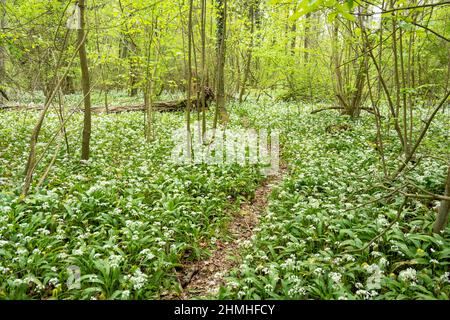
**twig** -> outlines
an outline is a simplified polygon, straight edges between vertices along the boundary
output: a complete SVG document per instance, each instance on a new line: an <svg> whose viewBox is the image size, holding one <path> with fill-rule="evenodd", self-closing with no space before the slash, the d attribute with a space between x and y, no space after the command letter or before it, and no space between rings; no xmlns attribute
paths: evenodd
<svg viewBox="0 0 450 320"><path fill-rule="evenodd" d="M396 218L380 233L376 236L368 243L363 247L358 249L350 250L344 252L341 254L345 254L363 251L368 248L371 244L381 237L398 221L400 217L404 207L407 202L407 199L409 198L406 197L398 209Z"/></svg>
<svg viewBox="0 0 450 320"><path fill-rule="evenodd" d="M398 188L394 190L393 190L388 194L378 198L365 203L349 209L347 209L343 212L347 212L355 210L373 203L375 203L381 200L389 197L393 195L397 192L402 188L406 186L404 185L403 185Z"/></svg>
<svg viewBox="0 0 450 320"><path fill-rule="evenodd" d="M329 107L318 109L311 111L311 114L313 114L328 110L342 110L346 109L344 107L334 106L333 107ZM368 108L360 108L360 109L376 115L375 110Z"/></svg>
<svg viewBox="0 0 450 320"><path fill-rule="evenodd" d="M410 152L408 154L407 158L400 165L397 170L392 176L390 179L391 181L395 179L404 169L408 163L409 163L426 134L431 123L434 118L438 112L445 103L450 95L450 91L448 91L438 105L434 110L428 119L423 129L422 130L420 135Z"/></svg>
<svg viewBox="0 0 450 320"><path fill-rule="evenodd" d="M414 22L411 22L412 24L416 26L424 29L430 32L440 38L448 42L450 42L450 39L449 39L442 35L431 29L426 26L424 26Z"/></svg>
<svg viewBox="0 0 450 320"><path fill-rule="evenodd" d="M429 7L434 7L441 6L450 5L450 1L442 1L444 2L426 4L414 6L400 7L390 9L379 12L365 13L354 13L354 15L369 16L375 15L379 15L393 12L407 10L415 9L419 9Z"/></svg>
<svg viewBox="0 0 450 320"><path fill-rule="evenodd" d="M443 200L450 201L450 197L440 195L432 194L433 195L416 194L404 193L406 192L399 191L400 193L406 197L416 198L427 199Z"/></svg>
<svg viewBox="0 0 450 320"><path fill-rule="evenodd" d="M36 186L36 188L39 188L45 180L47 177L57 157L61 146L61 142L59 143L58 144L55 153L47 167L44 173L39 180Z"/></svg>

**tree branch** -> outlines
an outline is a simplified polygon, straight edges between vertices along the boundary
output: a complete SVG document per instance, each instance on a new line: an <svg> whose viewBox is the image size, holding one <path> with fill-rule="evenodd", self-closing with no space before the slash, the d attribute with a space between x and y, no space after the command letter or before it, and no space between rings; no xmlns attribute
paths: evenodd
<svg viewBox="0 0 450 320"><path fill-rule="evenodd" d="M424 29L432 33L438 37L448 42L450 42L450 39L447 38L442 35L441 35L433 30L427 27L414 22L411 22L412 24L416 26Z"/></svg>
<svg viewBox="0 0 450 320"><path fill-rule="evenodd" d="M362 13L354 13L354 15L367 16L371 16L379 14L383 14L388 13L400 11L414 9L418 9L430 7L434 7L441 6L450 5L450 1L443 1L443 2L432 4L434 3L420 5L414 6L403 7L393 8L388 10L380 11L382 12Z"/></svg>

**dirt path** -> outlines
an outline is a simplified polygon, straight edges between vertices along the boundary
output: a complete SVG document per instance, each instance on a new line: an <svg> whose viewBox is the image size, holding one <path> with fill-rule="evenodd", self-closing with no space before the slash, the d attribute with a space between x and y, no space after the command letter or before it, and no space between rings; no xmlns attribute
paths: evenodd
<svg viewBox="0 0 450 320"><path fill-rule="evenodd" d="M249 240L254 233L254 229L257 225L259 220L259 216L266 211L268 204L268 199L273 187L279 184L283 177L286 170L286 166L282 166L277 174L269 177L256 189L254 199L250 202L242 204L239 212L235 214L228 227L233 240L229 242L223 242L217 241L217 248L215 248L212 255L207 260L198 261L184 267L182 272L179 273L179 280L183 288L183 292L177 299L194 299L203 298L217 294L220 287L224 282L224 278L230 269L238 265L239 262L232 258L240 255L240 247L245 240Z"/></svg>

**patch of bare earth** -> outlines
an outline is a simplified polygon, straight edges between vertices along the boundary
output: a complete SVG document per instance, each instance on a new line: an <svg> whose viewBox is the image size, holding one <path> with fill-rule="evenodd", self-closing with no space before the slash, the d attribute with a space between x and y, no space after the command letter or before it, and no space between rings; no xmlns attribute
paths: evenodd
<svg viewBox="0 0 450 320"><path fill-rule="evenodd" d="M196 299L209 297L217 294L220 286L225 284L224 279L227 274L230 270L238 265L241 250L240 247L245 240L249 240L254 233L254 229L258 224L259 216L266 211L268 204L268 199L273 187L280 183L287 167L282 166L276 175L272 175L265 179L255 192L255 197L251 202L247 202L241 205L239 212L234 215L232 220L228 226L229 231L233 240L228 242L222 242L218 240L211 256L205 260L198 261L185 264L182 270L178 272L178 278L183 290L179 296L165 297L171 299Z"/></svg>

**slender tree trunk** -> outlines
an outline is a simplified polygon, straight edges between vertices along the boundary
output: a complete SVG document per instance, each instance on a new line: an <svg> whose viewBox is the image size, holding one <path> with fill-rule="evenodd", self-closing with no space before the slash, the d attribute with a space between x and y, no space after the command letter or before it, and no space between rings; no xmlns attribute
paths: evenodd
<svg viewBox="0 0 450 320"><path fill-rule="evenodd" d="M138 87L137 89L136 85L138 81L137 58L136 53L137 49L136 45L134 41L130 41L129 44L131 48L132 55L130 58L130 96L132 97L136 96L138 92Z"/></svg>
<svg viewBox="0 0 450 320"><path fill-rule="evenodd" d="M107 113L109 113L108 96L108 90L109 90L107 82L106 84L105 68L105 64L101 62L100 66L100 70L102 81L102 88L104 91L104 104L106 112ZM95 10L95 19L96 39L96 45L97 53L100 57L101 53L100 43L99 32L99 27L100 23L99 22L99 18L97 12L97 10Z"/></svg>
<svg viewBox="0 0 450 320"><path fill-rule="evenodd" d="M193 0L190 0L189 5L188 31L188 58L187 67L188 71L187 80L188 84L187 93L186 120L186 150L187 154L186 155L189 160L192 160L191 147L192 147L191 134L190 113L191 109L192 81L192 39L193 35L192 28Z"/></svg>
<svg viewBox="0 0 450 320"><path fill-rule="evenodd" d="M228 117L227 112L225 106L225 77L224 72L226 49L226 30L227 8L227 0L217 0L217 8L218 12L217 17L217 49L216 47L217 55L217 88L216 111L213 128L217 128L217 122L220 116L220 120L226 122Z"/></svg>
<svg viewBox="0 0 450 320"><path fill-rule="evenodd" d="M297 34L297 22L296 20L292 22L291 29L291 54L292 56L295 55L296 42ZM297 8L296 4L295 6L294 4L293 11L295 12Z"/></svg>
<svg viewBox="0 0 450 320"><path fill-rule="evenodd" d="M308 51L310 47L310 18L311 14L309 13L308 12L305 16L305 20L304 33L305 31L303 47L304 47L304 62L303 64L305 68L306 68L309 62L309 51Z"/></svg>
<svg viewBox="0 0 450 320"><path fill-rule="evenodd" d="M250 71L252 55L253 48L254 42L254 29L255 11L255 7L260 5L259 4L259 0L252 1L250 5L249 11L250 23L251 21L250 34L251 40L250 45L247 51L247 57L241 88L239 95L239 102L242 103L245 92L247 82Z"/></svg>
<svg viewBox="0 0 450 320"><path fill-rule="evenodd" d="M394 18L392 20L393 35L392 38L392 44L394 60L394 80L396 93L395 98L395 111L396 117L395 121L396 121L398 126L398 117L400 114L400 94L401 88L400 84L399 65L398 57L397 38L397 31L398 29L396 16L394 14ZM404 129L402 133L402 131L399 126L400 135L402 136L401 140L403 151L406 155L407 145L407 137L404 136ZM395 1L391 0L391 8L394 8ZM402 55L402 52L399 53Z"/></svg>
<svg viewBox="0 0 450 320"><path fill-rule="evenodd" d="M332 27L331 55L332 63L332 75L334 80L333 85L335 95L337 96L340 107L345 110L347 109L346 100L343 96L344 92L344 83L345 79L343 77L340 66L342 59L342 49L340 45L339 36L339 24L335 21ZM309 58L306 54L305 59Z"/></svg>
<svg viewBox="0 0 450 320"><path fill-rule="evenodd" d="M80 16L81 24L78 30L78 34L79 54L82 78L81 80L84 99L84 122L82 138L81 160L88 160L90 153L91 122L91 110L90 87L90 81L87 57L86 53L85 42L86 42L85 35L85 0L78 0L78 5L80 8Z"/></svg>
<svg viewBox="0 0 450 320"><path fill-rule="evenodd" d="M406 93L407 92L403 91L401 97L402 95L402 100L403 126L404 148L405 155L409 153L408 133L407 108L407 98ZM400 66L401 84L402 88L406 88L406 79L404 62L403 53L403 33L401 29L399 31L399 42L400 62Z"/></svg>
<svg viewBox="0 0 450 320"><path fill-rule="evenodd" d="M413 45L415 40L415 33L411 33L409 40L408 53L408 70L406 79L407 85L410 88L414 87L414 70L415 66L414 51ZM409 122L409 128L408 137L409 141L412 141L413 127L413 97L410 93L408 96Z"/></svg>
<svg viewBox="0 0 450 320"><path fill-rule="evenodd" d="M202 128L202 139L203 143L205 141L206 129L206 100L205 91L207 74L206 65L206 12L207 4L206 0L202 0L201 3L201 68L202 72L201 81L201 94Z"/></svg>
<svg viewBox="0 0 450 320"><path fill-rule="evenodd" d="M149 41L147 49L146 77L145 81L144 94L144 101L146 112L147 119L146 126L145 134L147 141L151 141L154 139L153 124L153 76L156 69L156 65L153 66L152 72L150 72L151 50L153 41L154 33L154 24L152 20L152 24L150 30L148 30L148 41Z"/></svg>
<svg viewBox="0 0 450 320"><path fill-rule="evenodd" d="M447 225L450 208L450 201L448 200L441 200L440 204L437 218L433 227L433 232L438 233L443 230L446 226ZM444 196L449 197L450 197L450 162L449 164L446 182L445 192Z"/></svg>
<svg viewBox="0 0 450 320"><path fill-rule="evenodd" d="M405 168L414 156L415 152L420 145L426 134L434 118L438 112L444 105L447 101L450 95L450 91L448 91L440 102L436 107L428 118L423 127L419 136L415 142L412 146L409 153L406 156L406 160L402 161L395 173L390 177L390 180L394 180Z"/></svg>
<svg viewBox="0 0 450 320"><path fill-rule="evenodd" d="M70 157L70 148L64 118L64 113L63 94L61 87L58 91L58 105L59 103L58 116L60 121L61 127L61 133L64 138L66 146L66 152L68 157Z"/></svg>
<svg viewBox="0 0 450 320"><path fill-rule="evenodd" d="M64 80L63 87L62 85L62 90L64 94L73 94L75 91L73 80L73 76L72 75L68 75Z"/></svg>
<svg viewBox="0 0 450 320"><path fill-rule="evenodd" d="M4 80L6 77L6 73L5 64L6 54L4 46L0 46L0 89L5 95L5 85ZM0 0L0 31L4 32L3 31L3 30L6 26L6 0ZM0 105L4 104L4 99L3 94L0 94Z"/></svg>
<svg viewBox="0 0 450 320"><path fill-rule="evenodd" d="M36 154L36 146L38 142L39 135L47 112L52 102L60 88L63 82L64 77L67 75L78 53L86 38L86 35L84 35L69 63L62 77L56 82L55 87L46 102L43 109L40 114L36 124L31 135L30 142L30 149L27 162L25 169L25 177L21 195L24 197L28 194L31 184L33 177L34 172L37 165ZM60 64L56 65L56 70L59 70ZM61 62L61 59L58 60ZM61 51L61 55L63 54Z"/></svg>
<svg viewBox="0 0 450 320"><path fill-rule="evenodd" d="M376 69L378 76L379 81L384 92L389 106L390 114L393 118L394 122L394 127L396 131L402 146L404 145L404 140L401 128L400 129L398 118L398 114L396 111L394 103L391 96L390 92L382 74L381 65L377 61L373 53L373 48L366 32L363 29L363 40L367 49L367 52L373 63Z"/></svg>
<svg viewBox="0 0 450 320"><path fill-rule="evenodd" d="M128 58L129 70L129 95L133 97L137 95L138 91L136 85L138 81L137 62L137 54L138 48L135 42L129 32L128 26L125 23L125 33L122 29L121 35L122 39L120 50L120 58ZM125 13L125 8L122 3L122 0L119 0L118 2L122 15L126 14ZM130 15L126 16L130 18Z"/></svg>
<svg viewBox="0 0 450 320"><path fill-rule="evenodd" d="M303 45L304 49L303 66L306 71L308 85L309 99L312 100L312 90L313 92L312 88L311 69L309 63L309 52L311 44L310 43L310 25L311 13L307 13L305 16L305 23L304 32L305 32Z"/></svg>

